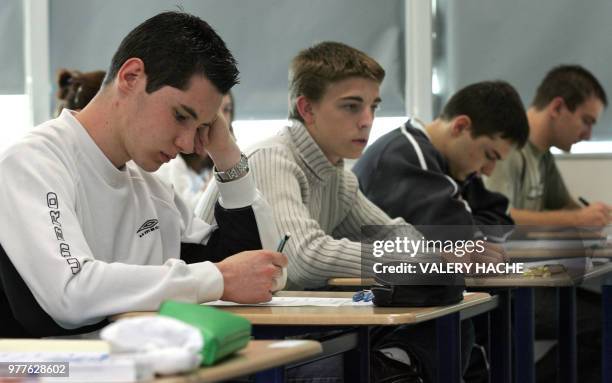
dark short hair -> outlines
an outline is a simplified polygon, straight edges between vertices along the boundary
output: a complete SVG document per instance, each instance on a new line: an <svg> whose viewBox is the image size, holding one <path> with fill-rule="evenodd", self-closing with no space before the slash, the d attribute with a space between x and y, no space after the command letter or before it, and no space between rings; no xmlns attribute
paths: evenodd
<svg viewBox="0 0 612 383"><path fill-rule="evenodd" d="M532 106L539 110L544 109L555 97L562 97L568 109L573 112L580 105L592 96L596 97L607 107L607 96L602 86L592 73L586 69L578 65L562 65L554 68L548 72L538 87L533 101Z"/></svg>
<svg viewBox="0 0 612 383"><path fill-rule="evenodd" d="M97 93L100 88L105 75L104 71L83 72L63 68L58 71L56 83L58 89L56 94L57 104L57 116L65 108L73 110L81 110L86 106Z"/></svg>
<svg viewBox="0 0 612 383"><path fill-rule="evenodd" d="M469 85L456 92L445 105L439 118L448 121L460 115L466 115L472 120L472 132L474 137L485 135L491 137L499 135L504 139L508 139L519 147L524 146L527 141L529 133L529 127L525 109L519 95L512 85L503 81L485 81Z"/></svg>
<svg viewBox="0 0 612 383"><path fill-rule="evenodd" d="M315 102L321 99L330 84L352 77L367 78L382 84L385 72L378 62L363 52L343 43L326 41L303 50L292 60L289 73L289 118L303 121L297 108L297 98L302 95Z"/></svg>
<svg viewBox="0 0 612 383"><path fill-rule="evenodd" d="M209 24L196 16L181 12L163 12L145 21L130 32L122 41L112 60L111 65L104 83L108 84L113 81L122 65L130 58L140 58L144 63L147 80L146 92L151 93L164 86L169 86L182 90L186 89L192 76L196 74L203 75L211 81L221 94L225 94L237 83L239 73L235 59L222 40Z"/></svg>

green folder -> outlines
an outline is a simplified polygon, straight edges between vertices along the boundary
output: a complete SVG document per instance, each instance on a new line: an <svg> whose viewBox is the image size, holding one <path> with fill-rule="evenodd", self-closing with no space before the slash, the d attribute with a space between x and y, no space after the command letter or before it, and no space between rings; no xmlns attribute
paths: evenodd
<svg viewBox="0 0 612 383"><path fill-rule="evenodd" d="M204 346L201 352L203 365L212 365L221 359L246 346L250 340L251 334L251 324L247 319L231 313L208 306L169 300L162 303L158 314L177 319L194 326L198 328L203 336Z"/></svg>

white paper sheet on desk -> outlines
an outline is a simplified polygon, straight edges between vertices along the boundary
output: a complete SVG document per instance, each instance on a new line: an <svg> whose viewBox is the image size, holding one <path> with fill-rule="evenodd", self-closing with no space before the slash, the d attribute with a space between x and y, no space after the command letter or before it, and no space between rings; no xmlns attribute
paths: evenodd
<svg viewBox="0 0 612 383"><path fill-rule="evenodd" d="M218 306L267 306L288 307L311 306L328 307L351 306L370 306L374 304L371 302L355 302L350 298L332 298L310 297L273 297L271 301L257 304L243 304L227 301L220 300L206 303L203 305Z"/></svg>

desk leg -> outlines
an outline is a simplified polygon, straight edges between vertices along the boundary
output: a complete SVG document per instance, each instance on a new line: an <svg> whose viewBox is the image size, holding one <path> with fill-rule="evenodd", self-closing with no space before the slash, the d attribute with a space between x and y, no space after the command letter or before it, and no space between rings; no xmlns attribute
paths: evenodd
<svg viewBox="0 0 612 383"><path fill-rule="evenodd" d="M562 383L575 383L577 380L577 362L576 339L576 290L574 286L557 288L557 307L558 323L557 334L558 346L557 361L559 376L558 381Z"/></svg>
<svg viewBox="0 0 612 383"><path fill-rule="evenodd" d="M602 287L602 309L603 313L602 334L602 379L603 383L612 383L612 285L604 284Z"/></svg>
<svg viewBox="0 0 612 383"><path fill-rule="evenodd" d="M255 383L285 383L285 366L281 366L275 368L263 371L255 374ZM256 339L285 339L282 331L277 328L269 327L253 327L253 337Z"/></svg>
<svg viewBox="0 0 612 383"><path fill-rule="evenodd" d="M288 365L287 368L291 368L323 359L339 354L344 354L345 365L344 372L348 376L343 380L349 382L369 382L370 361L369 356L369 327L361 326L355 330L353 326L348 328L341 326L337 327L305 326L253 326L253 334L255 339L283 339L288 336L292 336L340 330L345 332L322 341L323 353L307 360ZM286 367L278 367L256 375L256 382L284 382Z"/></svg>
<svg viewBox="0 0 612 383"><path fill-rule="evenodd" d="M491 326L490 347L491 375L490 382L510 383L512 378L511 363L512 342L511 333L511 309L510 290L504 290L497 293L499 301L498 308L490 313Z"/></svg>
<svg viewBox="0 0 612 383"><path fill-rule="evenodd" d="M366 383L370 381L370 346L369 327L365 326L362 326L357 330L358 334L358 344L357 348L349 351L344 354L344 381L349 382L361 382Z"/></svg>
<svg viewBox="0 0 612 383"><path fill-rule="evenodd" d="M533 383L535 379L534 350L534 297L532 288L517 288L514 294L514 328L515 348L514 352L515 358L515 382L520 383Z"/></svg>
<svg viewBox="0 0 612 383"><path fill-rule="evenodd" d="M285 383L285 372L284 368L274 368L272 369L266 370L262 372L255 374L255 378L254 383Z"/></svg>
<svg viewBox="0 0 612 383"><path fill-rule="evenodd" d="M437 354L437 371L438 383L460 383L462 378L461 359L461 334L460 313L456 312L436 319Z"/></svg>

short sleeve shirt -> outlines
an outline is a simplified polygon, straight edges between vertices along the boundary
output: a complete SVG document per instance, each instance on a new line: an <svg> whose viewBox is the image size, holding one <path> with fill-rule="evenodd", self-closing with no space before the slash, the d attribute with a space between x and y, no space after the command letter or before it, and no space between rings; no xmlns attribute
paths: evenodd
<svg viewBox="0 0 612 383"><path fill-rule="evenodd" d="M566 207L572 200L555 162L553 155L548 151L542 152L529 141L522 149L513 151L506 160L499 162L492 176L485 179L485 183L488 189L504 194L510 200L510 207L535 211L556 210Z"/></svg>

